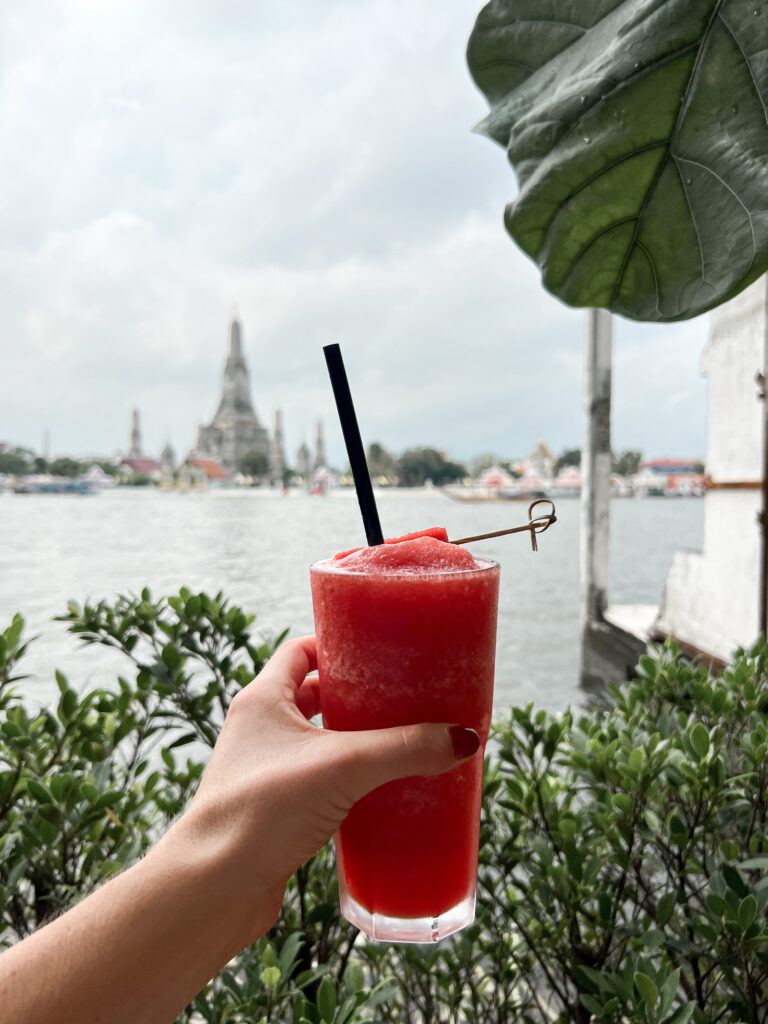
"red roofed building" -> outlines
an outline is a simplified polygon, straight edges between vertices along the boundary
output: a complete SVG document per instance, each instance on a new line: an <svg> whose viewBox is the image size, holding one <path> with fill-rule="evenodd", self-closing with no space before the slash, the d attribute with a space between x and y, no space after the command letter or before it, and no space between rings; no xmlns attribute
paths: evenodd
<svg viewBox="0 0 768 1024"><path fill-rule="evenodd" d="M138 476L146 476L153 480L159 480L162 475L162 467L160 463L149 457L143 456L134 458L129 457L122 460L121 464L121 468L127 469L129 473Z"/></svg>
<svg viewBox="0 0 768 1024"><path fill-rule="evenodd" d="M213 459L189 457L184 464L196 477L196 482L218 486L224 485L232 482L232 476L219 462Z"/></svg>
<svg viewBox="0 0 768 1024"><path fill-rule="evenodd" d="M699 472L699 468L701 465L701 460L682 458L667 458L662 458L640 461L638 468L640 470L647 469L655 473L666 475L673 475L677 476L688 473L691 474Z"/></svg>

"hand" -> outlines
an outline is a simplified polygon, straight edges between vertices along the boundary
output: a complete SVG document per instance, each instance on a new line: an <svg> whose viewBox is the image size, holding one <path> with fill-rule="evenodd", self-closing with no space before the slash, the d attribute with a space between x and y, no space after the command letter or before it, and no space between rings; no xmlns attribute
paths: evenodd
<svg viewBox="0 0 768 1024"><path fill-rule="evenodd" d="M222 860L222 869L233 882L234 910L246 910L240 942L245 946L269 928L278 914L288 878L334 834L354 803L376 787L394 779L414 775L431 775L448 771L479 748L479 739L472 730L444 725L426 724L374 731L340 733L317 728L307 720L320 711L317 679L307 675L316 668L315 637L306 637L282 645L255 681L234 698L198 791L188 811L160 846L186 848L188 857L201 857L207 849Z"/></svg>
<svg viewBox="0 0 768 1024"><path fill-rule="evenodd" d="M478 750L479 738L471 729L432 724L356 733L335 733L314 727L306 720L318 711L317 681L306 676L315 666L315 638L308 637L282 646L255 681L234 698L198 792L185 813L145 858L64 914L0 956L0 1021L33 1021L37 1024L168 1024L222 966L274 924L289 876L333 835L354 802L379 785L400 777L443 773Z"/></svg>

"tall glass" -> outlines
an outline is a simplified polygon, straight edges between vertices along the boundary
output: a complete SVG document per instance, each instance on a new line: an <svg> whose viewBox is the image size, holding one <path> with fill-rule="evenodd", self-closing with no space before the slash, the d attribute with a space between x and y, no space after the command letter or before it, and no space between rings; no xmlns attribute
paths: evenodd
<svg viewBox="0 0 768 1024"><path fill-rule="evenodd" d="M499 564L477 558L474 568L457 571L355 572L342 570L332 559L314 564L311 569L323 725L334 730L363 730L426 722L455 723L476 729L484 747L491 723L499 575ZM335 838L342 914L372 938L431 943L465 926L474 920L482 777L482 751L469 761L439 777L411 777L381 786L354 806Z"/></svg>

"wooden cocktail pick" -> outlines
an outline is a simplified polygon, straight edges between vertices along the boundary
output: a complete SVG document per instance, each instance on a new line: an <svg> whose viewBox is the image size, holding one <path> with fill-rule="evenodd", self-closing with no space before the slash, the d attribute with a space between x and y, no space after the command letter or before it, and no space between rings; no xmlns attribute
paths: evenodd
<svg viewBox="0 0 768 1024"><path fill-rule="evenodd" d="M525 531L530 532L532 547L533 552L538 551L537 535L544 532L557 521L554 503L548 499L537 499L530 504L528 510L529 522L524 525L454 540L449 543L459 545L477 541ZM540 512L534 515L533 510L540 505L548 505L552 511L546 513Z"/></svg>

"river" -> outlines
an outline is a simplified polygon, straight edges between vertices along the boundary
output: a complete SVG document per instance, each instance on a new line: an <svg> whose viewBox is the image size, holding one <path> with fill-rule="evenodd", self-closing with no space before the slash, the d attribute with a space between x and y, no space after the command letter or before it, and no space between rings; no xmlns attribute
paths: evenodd
<svg viewBox="0 0 768 1024"><path fill-rule="evenodd" d="M311 562L363 542L361 521L353 492L340 490L323 497L243 489L197 493L122 488L92 496L0 495L0 629L20 610L33 633L41 634L22 664L29 677L22 685L33 700L42 701L55 697L54 667L65 672L76 689L105 682L127 666L116 652L81 648L52 617L64 611L68 600L97 599L150 586L154 596L171 593L183 585L193 590L221 591L257 617L256 627L267 636L290 626L292 636L313 631L307 569ZM556 711L584 700L578 683L579 501L565 498L557 504L558 523L540 538L539 551L534 555L526 534L475 543L474 552L500 561L502 568L497 656L496 708L529 702ZM703 533L703 500L617 499L612 502L612 603L655 603L659 602L674 550L701 547ZM526 509L522 504L463 504L450 501L438 491L388 491L377 496L384 533L390 537L432 525L444 525L452 537L492 531L524 521Z"/></svg>

